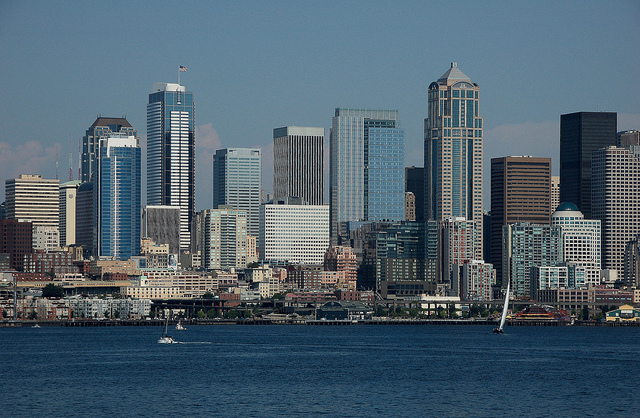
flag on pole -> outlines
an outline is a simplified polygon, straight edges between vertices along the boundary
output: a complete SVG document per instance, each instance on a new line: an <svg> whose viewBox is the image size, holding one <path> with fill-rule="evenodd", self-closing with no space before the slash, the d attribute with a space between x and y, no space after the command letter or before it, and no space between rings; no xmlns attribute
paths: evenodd
<svg viewBox="0 0 640 418"><path fill-rule="evenodd" d="M187 67L185 66L180 65L179 67L179 71L182 72L187 72Z"/></svg>

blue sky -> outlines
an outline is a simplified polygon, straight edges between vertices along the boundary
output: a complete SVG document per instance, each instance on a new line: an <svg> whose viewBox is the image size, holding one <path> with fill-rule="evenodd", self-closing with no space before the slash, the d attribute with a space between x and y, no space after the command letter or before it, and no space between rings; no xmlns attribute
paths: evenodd
<svg viewBox="0 0 640 418"><path fill-rule="evenodd" d="M617 111L619 130L640 128L640 1L630 1L438 2L416 1L305 1L143 2L17 1L0 1L0 86L0 180L26 173L39 173L54 178L56 151L59 155L59 178L68 179L70 138L73 143L73 169L77 178L79 140L97 116L125 116L139 132L143 146L146 141L146 104L153 82L176 82L178 65L188 66L180 81L195 95L197 134L197 209L211 208L211 157L217 148L258 146L264 150L263 186L268 193L272 186L272 129L288 125L325 127L327 139L334 107L397 108L406 134L406 165L423 166L423 120L427 113L426 91L429 83L440 77L454 61L481 89L480 111L485 127L485 179L489 174L489 158L508 155L552 156L555 174L558 170L560 114L581 111ZM485 180L485 207L489 207L489 188Z"/></svg>

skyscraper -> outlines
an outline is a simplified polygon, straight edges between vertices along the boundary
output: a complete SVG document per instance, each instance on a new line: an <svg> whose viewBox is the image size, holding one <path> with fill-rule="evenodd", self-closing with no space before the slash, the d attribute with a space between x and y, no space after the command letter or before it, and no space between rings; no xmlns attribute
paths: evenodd
<svg viewBox="0 0 640 418"><path fill-rule="evenodd" d="M336 108L330 135L330 197L331 239L333 244L337 244L338 224L351 221L404 220L404 130L399 127L398 114L397 110L373 110Z"/></svg>
<svg viewBox="0 0 640 418"><path fill-rule="evenodd" d="M94 230L97 234L94 238L94 251L96 256L114 257L119 260L125 260L140 253L141 233L141 152L135 137L124 134L113 134L109 137L102 139L99 149L100 153L97 157L95 166L94 199Z"/></svg>
<svg viewBox="0 0 640 418"><path fill-rule="evenodd" d="M59 189L60 233L60 246L68 246L76 243L76 219L77 191L82 181L76 180L72 180L59 185Z"/></svg>
<svg viewBox="0 0 640 418"><path fill-rule="evenodd" d="M246 212L247 224L247 234L254 237L259 237L259 217L261 198L261 173L262 167L261 150L256 148L229 148L216 151L213 157L213 206L227 205L239 210Z"/></svg>
<svg viewBox="0 0 640 418"><path fill-rule="evenodd" d="M624 257L627 244L640 234L640 146L631 146L627 148L612 147L602 148L593 153L592 178L592 218L602 220L602 269L615 269L622 273L624 269Z"/></svg>
<svg viewBox="0 0 640 418"><path fill-rule="evenodd" d="M22 174L16 179L8 179L5 183L6 207L6 218L32 222L34 226L42 226L59 227L59 180L55 179L43 179L41 175Z"/></svg>
<svg viewBox="0 0 640 418"><path fill-rule="evenodd" d="M178 254L180 249L180 208L173 206L145 206L143 212L143 221L142 228L144 237L152 239L158 245L167 244L169 247L169 254Z"/></svg>
<svg viewBox="0 0 640 418"><path fill-rule="evenodd" d="M424 212L425 208L424 195L424 167L418 167L412 166L410 167L405 167L405 192L412 192L415 198L415 220L420 221L425 221Z"/></svg>
<svg viewBox="0 0 640 418"><path fill-rule="evenodd" d="M528 222L538 224L546 224L550 223L551 207L551 158L537 158L529 156L509 156L491 159L491 235L490 240L491 255L490 259L494 264L498 284L502 284L502 226L518 222Z"/></svg>
<svg viewBox="0 0 640 418"><path fill-rule="evenodd" d="M147 108L147 204L159 206L177 206L181 208L180 221L180 248L187 251L191 246L191 231L195 208L195 106L192 92L187 92L183 85L172 83L154 83Z"/></svg>
<svg viewBox="0 0 640 418"><path fill-rule="evenodd" d="M273 180L274 194L275 201L291 196L300 197L305 204L320 205L324 203L324 128L290 126L273 129L274 147L274 176Z"/></svg>
<svg viewBox="0 0 640 418"><path fill-rule="evenodd" d="M230 206L221 205L216 209L210 209L200 212L201 232L202 264L207 269L214 269L245 268L247 261L247 219L245 210L237 210Z"/></svg>
<svg viewBox="0 0 640 418"><path fill-rule="evenodd" d="M442 220L448 217L462 217L474 221L478 230L476 234L476 259L482 259L483 249L482 173L483 153L483 119L479 115L479 86L457 68L457 63L453 62L450 69L437 80L429 85L428 94L428 116L425 120L424 165L425 169L425 215L427 219Z"/></svg>
<svg viewBox="0 0 640 418"><path fill-rule="evenodd" d="M570 114L561 115L560 136L560 201L574 203L584 215L586 219L592 219L591 206L591 175L592 153L597 149L610 146L615 146L617 142L617 114L610 112L578 112Z"/></svg>
<svg viewBox="0 0 640 418"><path fill-rule="evenodd" d="M87 182L92 181L95 160L99 153L100 140L107 137L111 134L116 133L120 133L137 137L137 132L125 118L106 117L98 116L96 120L86 132L83 140L81 158L81 182Z"/></svg>

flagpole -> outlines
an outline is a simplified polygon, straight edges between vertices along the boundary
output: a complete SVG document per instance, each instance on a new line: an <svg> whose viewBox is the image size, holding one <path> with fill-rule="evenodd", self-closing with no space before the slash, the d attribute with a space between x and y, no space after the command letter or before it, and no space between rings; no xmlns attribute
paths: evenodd
<svg viewBox="0 0 640 418"><path fill-rule="evenodd" d="M178 75L178 83L180 86L180 71L181 73L180 68L179 66Z"/></svg>

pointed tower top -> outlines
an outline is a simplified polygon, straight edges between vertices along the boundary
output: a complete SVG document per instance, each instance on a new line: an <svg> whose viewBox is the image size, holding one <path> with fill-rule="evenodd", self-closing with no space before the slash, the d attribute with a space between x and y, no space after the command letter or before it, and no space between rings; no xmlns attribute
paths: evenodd
<svg viewBox="0 0 640 418"><path fill-rule="evenodd" d="M447 83L447 81L460 80L471 81L471 79L467 76L460 70L458 69L457 62L451 62L451 68L441 76L438 80L439 84L441 82Z"/></svg>

